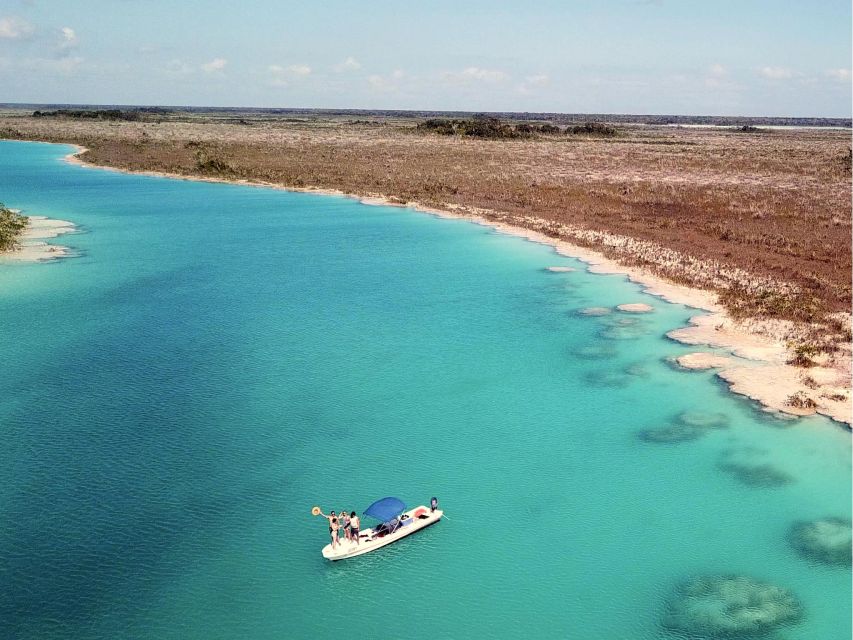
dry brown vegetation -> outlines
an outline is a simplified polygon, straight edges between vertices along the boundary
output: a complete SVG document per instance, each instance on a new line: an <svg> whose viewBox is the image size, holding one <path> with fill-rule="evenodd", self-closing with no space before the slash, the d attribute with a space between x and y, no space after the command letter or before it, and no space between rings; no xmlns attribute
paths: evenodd
<svg viewBox="0 0 853 640"><path fill-rule="evenodd" d="M362 195L382 194L399 201L472 211L598 249L624 263L640 264L677 281L719 291L722 301L735 316L780 318L804 321L827 320L827 314L851 309L851 143L849 130L807 129L706 129L619 125L616 137L536 134L522 139L489 140L417 131L417 119L348 120L326 116L216 122L188 116L184 121L130 122L34 117L9 112L0 118L0 136L78 143L89 148L85 160L117 168L268 182L293 187L321 187ZM834 332L850 332L835 320L829 327Z"/></svg>

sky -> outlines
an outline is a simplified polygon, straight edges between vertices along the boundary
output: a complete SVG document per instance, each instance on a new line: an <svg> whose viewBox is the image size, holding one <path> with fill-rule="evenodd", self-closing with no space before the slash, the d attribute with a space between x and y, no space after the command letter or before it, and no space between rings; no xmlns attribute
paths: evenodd
<svg viewBox="0 0 853 640"><path fill-rule="evenodd" d="M0 102L280 107L756 116L851 117L851 0L785 1L598 0L458 1L388 2L249 0L0 0Z"/></svg>

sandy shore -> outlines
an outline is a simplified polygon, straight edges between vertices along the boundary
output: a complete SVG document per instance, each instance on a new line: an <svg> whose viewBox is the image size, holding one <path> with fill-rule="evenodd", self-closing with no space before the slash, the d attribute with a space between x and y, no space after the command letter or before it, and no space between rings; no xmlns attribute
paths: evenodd
<svg viewBox="0 0 853 640"><path fill-rule="evenodd" d="M28 216L29 221L27 227L21 234L18 249L0 253L0 261L13 262L42 262L70 256L72 251L67 247L46 242L45 241L76 230L75 224L67 221L52 219L42 216Z"/></svg>
<svg viewBox="0 0 853 640"><path fill-rule="evenodd" d="M794 415L821 414L849 426L853 425L853 405L851 401L851 357L850 344L831 356L824 355L817 359L817 367L803 368L787 364L793 355L787 345L797 330L791 322L750 320L739 322L731 318L717 301L717 294L711 291L692 288L666 280L640 267L622 265L598 252L540 232L527 227L551 229L547 221L531 218L522 219L526 227L498 221L494 217L512 219L489 211L450 205L443 209L423 206L416 202L403 204L380 194L367 197L344 193L337 190L313 188L290 188L262 181L232 180L149 171L140 172L97 166L101 169L176 179L249 185L290 191L352 197L365 204L405 207L439 216L467 220L553 247L558 254L587 262L590 273L621 274L643 287L644 292L676 304L681 304L707 312L691 318L690 326L668 332L668 337L681 343L727 350L737 357L724 364L717 356L703 363L703 355L692 354L694 358L679 363L686 368L716 368L718 376L729 384L730 389L759 403L768 411ZM77 152L66 157L69 162L88 167L97 167L78 158L86 149L77 145ZM629 242L633 240L611 235L602 239L608 243ZM846 314L845 322L850 323L850 314ZM708 366L689 366L698 362Z"/></svg>

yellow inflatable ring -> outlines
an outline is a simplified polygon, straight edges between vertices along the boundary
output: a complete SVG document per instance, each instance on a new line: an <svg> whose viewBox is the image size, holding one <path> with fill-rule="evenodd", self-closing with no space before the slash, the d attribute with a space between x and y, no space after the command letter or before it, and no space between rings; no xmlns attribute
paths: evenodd
<svg viewBox="0 0 853 640"><path fill-rule="evenodd" d="M315 516L320 515L321 511L320 507L318 506L313 506L311 510L312 515Z"/></svg>

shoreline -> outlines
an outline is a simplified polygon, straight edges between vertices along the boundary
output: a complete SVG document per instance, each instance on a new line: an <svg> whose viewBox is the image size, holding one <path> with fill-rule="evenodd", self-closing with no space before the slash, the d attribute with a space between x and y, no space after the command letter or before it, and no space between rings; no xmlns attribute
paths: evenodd
<svg viewBox="0 0 853 640"><path fill-rule="evenodd" d="M4 262L26 263L39 262L46 262L72 256L74 252L68 247L49 243L45 241L64 234L76 232L77 228L72 222L49 218L45 216L29 215L27 227L20 234L18 247L8 251L0 252L0 265Z"/></svg>
<svg viewBox="0 0 853 640"><path fill-rule="evenodd" d="M283 191L347 197L368 205L406 208L444 218L465 220L534 242L551 246L557 254L585 262L590 273L622 275L642 287L642 291L671 303L684 305L706 312L690 318L689 325L669 331L667 337L679 343L726 350L734 356L726 362L705 352L690 353L675 360L686 370L715 369L718 377L725 381L733 393L745 396L758 403L768 412L800 416L819 414L838 422L850 429L853 425L853 406L850 393L851 345L831 361L826 357L819 359L815 367L803 368L787 364L792 355L784 337L794 324L788 321L734 320L718 302L715 292L675 283L640 267L623 265L595 250L525 227L486 217L493 211L465 209L451 205L441 209L414 202L401 203L388 196L378 194L363 196L338 190L312 187L287 187L280 184L243 179L235 180L153 171L136 171L92 164L79 157L89 149L80 145L68 144L77 150L65 156L64 161L83 167L136 175L269 188ZM739 364L737 359L748 360L747 364Z"/></svg>

